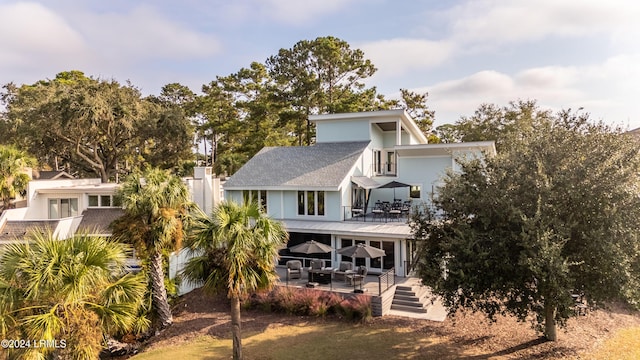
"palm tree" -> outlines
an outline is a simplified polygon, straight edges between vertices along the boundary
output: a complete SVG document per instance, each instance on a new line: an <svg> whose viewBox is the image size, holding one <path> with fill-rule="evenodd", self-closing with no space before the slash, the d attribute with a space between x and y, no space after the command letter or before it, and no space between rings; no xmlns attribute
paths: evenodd
<svg viewBox="0 0 640 360"><path fill-rule="evenodd" d="M173 320L166 292L163 254L163 250L167 249L171 250L180 248L189 211L192 206L188 189L181 179L157 168L151 168L141 172L136 172L129 176L118 191L116 195L121 202L126 214L114 224L114 235L122 237L133 244L138 252L147 256L149 267L148 272L150 276L153 307L157 313L160 329L164 329L171 325Z"/></svg>
<svg viewBox="0 0 640 360"><path fill-rule="evenodd" d="M27 174L23 172L24 168L35 164L35 159L24 152L10 146L0 145L0 199L2 202L2 210L9 208L11 199L19 194L24 196L30 178Z"/></svg>
<svg viewBox="0 0 640 360"><path fill-rule="evenodd" d="M51 233L33 232L27 236L28 242L8 245L0 256L0 336L5 339L38 339L37 343L31 343L31 347L20 349L8 349L9 358L49 358L96 359L101 349L104 336L133 330L137 320L136 316L145 292L144 278L124 272L125 259L132 250L126 245L98 237L79 235L67 240L56 240ZM38 340L50 341L44 347Z"/></svg>
<svg viewBox="0 0 640 360"><path fill-rule="evenodd" d="M231 303L231 313L233 340L233 359L242 359L240 326L241 322L240 307L240 299L257 290L271 289L278 277L274 267L278 256L278 247L287 241L288 235L281 223L273 220L260 211L260 207L256 202L241 206L233 202L223 202L216 207L210 216L202 215L194 221L191 234L187 241L188 248L194 256L187 263L182 273L186 280L202 284L205 290L212 293L225 292Z"/></svg>

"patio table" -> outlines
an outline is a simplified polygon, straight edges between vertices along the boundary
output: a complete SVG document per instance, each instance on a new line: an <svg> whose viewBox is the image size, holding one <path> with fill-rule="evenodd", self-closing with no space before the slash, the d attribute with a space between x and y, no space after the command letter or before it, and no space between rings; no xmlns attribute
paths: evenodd
<svg viewBox="0 0 640 360"><path fill-rule="evenodd" d="M331 283L331 277L333 272L333 268L326 268L322 269L310 269L309 272L309 281L312 282L317 282L323 284L327 284Z"/></svg>

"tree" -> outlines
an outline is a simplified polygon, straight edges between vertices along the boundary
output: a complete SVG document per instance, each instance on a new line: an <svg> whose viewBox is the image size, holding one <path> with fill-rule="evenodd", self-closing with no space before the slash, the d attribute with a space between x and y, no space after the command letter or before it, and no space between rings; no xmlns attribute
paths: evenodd
<svg viewBox="0 0 640 360"><path fill-rule="evenodd" d="M483 104L469 117L462 117L452 126L441 127L441 130L445 132L447 137L459 142L484 141L495 141L497 151L500 152L504 150L502 145L509 145L513 143L523 134L532 131L533 124L546 121L554 116L550 110L540 109L535 100L519 100L510 102L508 106L500 107L494 104Z"/></svg>
<svg viewBox="0 0 640 360"><path fill-rule="evenodd" d="M442 219L416 217L412 223L415 238L421 241L419 272L425 283L433 286L435 292L443 296L446 305L451 312L464 307L482 311L492 318L497 314L511 313L523 321L531 314L536 316L538 326L549 340L557 340L556 324L563 325L569 317L575 315L572 294L581 291L593 306L614 299L622 299L638 306L640 299L640 192L638 178L640 163L637 143L619 129L613 129L601 123L592 123L586 114L564 111L552 116L529 116L549 113L528 107L521 113L507 113L519 119L527 119L526 126L510 131L511 135L502 138L502 151L492 158L460 161L461 172L448 174L435 202ZM501 119L498 123L504 124L513 120Z"/></svg>
<svg viewBox="0 0 640 360"><path fill-rule="evenodd" d="M141 304L145 289L144 281L138 276L125 273L125 260L130 249L125 245L99 237L79 235L67 240L58 240L49 233L33 232L28 237L29 242L7 245L0 257L0 335L6 339L32 339L54 342L58 347L44 346L38 342L24 349L8 349L8 358L49 358L96 359L103 346L103 337L129 331L144 331L144 327L135 329L137 311Z"/></svg>
<svg viewBox="0 0 640 360"><path fill-rule="evenodd" d="M114 80L103 80L87 77L80 71L59 72L53 80L42 80L30 85L16 86L8 84L2 97L7 109L5 126L10 132L8 138L19 148L38 155L39 162L54 167L59 161L70 165L69 172L94 173L106 182L113 178L130 163L136 164L146 160L167 162L166 158L152 158L148 156L158 153L171 154L171 162L177 161L174 157L191 156L190 152L175 151L185 146L181 142L191 137L190 129L186 127L180 113L176 113L174 108L163 107L156 103L141 98L140 91L131 84L122 85ZM168 138L167 133L175 136Z"/></svg>
<svg viewBox="0 0 640 360"><path fill-rule="evenodd" d="M148 272L151 278L152 294L153 305L157 313L160 329L166 328L172 324L173 320L165 286L165 281L163 253L164 249L179 249L186 230L190 210L192 206L188 189L181 179L171 175L167 172L156 168L150 168L142 172L137 171L128 176L116 195L121 202L126 214L114 224L114 235L133 244L139 253L149 258L149 267Z"/></svg>
<svg viewBox="0 0 640 360"><path fill-rule="evenodd" d="M30 179L29 175L24 172L25 168L35 164L35 159L23 152L13 147L0 145L0 198L2 202L2 210L10 208L11 203L11 199L15 198L17 194L24 196L26 193L27 186Z"/></svg>
<svg viewBox="0 0 640 360"><path fill-rule="evenodd" d="M231 312L233 339L233 359L242 359L240 299L255 291L271 288L278 277L275 268L275 262L278 256L278 247L286 243L288 236L281 223L273 220L260 211L260 206L256 203L241 205L231 202L223 202L216 207L210 216L201 215L194 223L193 232L188 241L188 247L195 256L189 260L183 271L184 277L190 281L203 284L204 289L210 292L225 292L231 303Z"/></svg>
<svg viewBox="0 0 640 360"><path fill-rule="evenodd" d="M358 49L351 49L348 43L335 37L319 37L312 41L306 40L299 41L290 49L280 49L279 53L268 58L266 64L269 73L276 83L276 95L281 102L289 105L288 109L284 109L283 117L295 125L294 129L298 138L298 145L305 143L309 145L313 136L310 122L308 122L308 115L352 111L357 111L370 105L375 97L375 89L366 89L363 80L373 75L376 69L370 60L364 58L364 53Z"/></svg>

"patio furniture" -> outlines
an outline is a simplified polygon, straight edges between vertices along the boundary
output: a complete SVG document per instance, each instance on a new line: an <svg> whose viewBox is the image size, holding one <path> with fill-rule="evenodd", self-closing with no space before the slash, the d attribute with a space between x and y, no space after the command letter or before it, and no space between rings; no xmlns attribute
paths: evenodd
<svg viewBox="0 0 640 360"><path fill-rule="evenodd" d="M342 261L339 266L335 271L334 269L334 279L337 280L346 280L346 279L345 275L350 272L353 271L353 266L352 262Z"/></svg>
<svg viewBox="0 0 640 360"><path fill-rule="evenodd" d="M350 285L354 286L354 290L356 286L356 285L360 285L361 289L368 272L367 268L365 266L361 266L357 268L357 273L351 274L346 275L346 278Z"/></svg>
<svg viewBox="0 0 640 360"><path fill-rule="evenodd" d="M290 279L301 279L302 271L302 265L301 261L297 260L290 260L286 262L287 274L287 281Z"/></svg>
<svg viewBox="0 0 640 360"><path fill-rule="evenodd" d="M381 201L377 201L372 211L374 218L381 218L385 216L385 211L383 203Z"/></svg>
<svg viewBox="0 0 640 360"><path fill-rule="evenodd" d="M408 200L404 201L401 208L401 212L403 216L407 216L408 217L411 208L412 202L411 200Z"/></svg>
<svg viewBox="0 0 640 360"><path fill-rule="evenodd" d="M329 268L324 268L326 269L311 269L309 272L309 282L316 282L322 284L330 284L331 282L331 278L333 273L333 269Z"/></svg>
<svg viewBox="0 0 640 360"><path fill-rule="evenodd" d="M394 202L391 206L390 210L389 211L389 217L392 218L398 219L400 218L402 205L400 202L401 201L394 201Z"/></svg>

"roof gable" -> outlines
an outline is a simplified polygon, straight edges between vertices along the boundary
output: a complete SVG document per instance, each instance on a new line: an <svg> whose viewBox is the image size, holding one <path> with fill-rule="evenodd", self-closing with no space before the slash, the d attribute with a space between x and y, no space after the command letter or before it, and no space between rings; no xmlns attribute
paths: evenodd
<svg viewBox="0 0 640 360"><path fill-rule="evenodd" d="M344 179L349 175L351 170L368 145L369 141L355 142L320 143L310 146L286 147L265 147L232 176L225 184L225 189L278 188L333 188L337 190Z"/></svg>

